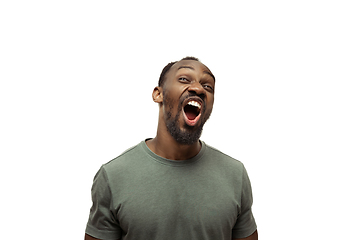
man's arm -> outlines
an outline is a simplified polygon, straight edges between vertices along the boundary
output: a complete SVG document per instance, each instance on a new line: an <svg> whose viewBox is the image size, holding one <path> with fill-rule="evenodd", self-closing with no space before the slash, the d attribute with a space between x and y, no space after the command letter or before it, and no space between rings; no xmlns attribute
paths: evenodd
<svg viewBox="0 0 360 240"><path fill-rule="evenodd" d="M258 236L257 229L253 234L248 237L244 238L235 238L237 239L233 238L233 240L258 240Z"/></svg>
<svg viewBox="0 0 360 240"><path fill-rule="evenodd" d="M96 238L95 238L87 234L85 234L85 240L101 240Z"/></svg>
<svg viewBox="0 0 360 240"><path fill-rule="evenodd" d="M87 234L85 234L85 240L99 240L97 238L93 238L93 237Z"/></svg>

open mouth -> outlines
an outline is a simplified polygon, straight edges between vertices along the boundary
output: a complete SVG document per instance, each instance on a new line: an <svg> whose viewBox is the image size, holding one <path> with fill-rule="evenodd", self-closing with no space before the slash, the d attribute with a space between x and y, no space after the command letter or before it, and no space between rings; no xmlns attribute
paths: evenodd
<svg viewBox="0 0 360 240"><path fill-rule="evenodd" d="M183 110L185 117L185 121L188 125L193 126L197 123L200 118L201 114L201 110L202 106L198 101L192 100L191 100L184 106Z"/></svg>

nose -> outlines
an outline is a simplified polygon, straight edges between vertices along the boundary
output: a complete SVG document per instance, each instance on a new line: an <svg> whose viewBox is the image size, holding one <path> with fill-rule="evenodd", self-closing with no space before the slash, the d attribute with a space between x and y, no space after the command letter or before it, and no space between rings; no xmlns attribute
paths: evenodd
<svg viewBox="0 0 360 240"><path fill-rule="evenodd" d="M198 82L193 82L188 89L189 92L192 93L196 94L197 95L203 99L204 99L205 95L205 90L202 85Z"/></svg>

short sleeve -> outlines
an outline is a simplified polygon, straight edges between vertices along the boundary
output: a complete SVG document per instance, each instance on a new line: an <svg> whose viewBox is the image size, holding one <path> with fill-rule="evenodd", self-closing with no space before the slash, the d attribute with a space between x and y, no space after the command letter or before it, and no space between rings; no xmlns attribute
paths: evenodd
<svg viewBox="0 0 360 240"><path fill-rule="evenodd" d="M241 203L240 209L236 224L235 225L232 230L232 237L235 238L244 238L249 236L254 233L257 228L257 226L254 218L252 212L252 202L253 204L252 190L249 178L245 168L244 169L242 179Z"/></svg>
<svg viewBox="0 0 360 240"><path fill-rule="evenodd" d="M121 239L121 229L114 213L115 212L112 206L112 199L110 187L108 181L107 175L105 170L102 166L95 176L94 179L91 191L93 204L90 210L89 220L88 221L85 233L93 237L105 240L110 240Z"/></svg>

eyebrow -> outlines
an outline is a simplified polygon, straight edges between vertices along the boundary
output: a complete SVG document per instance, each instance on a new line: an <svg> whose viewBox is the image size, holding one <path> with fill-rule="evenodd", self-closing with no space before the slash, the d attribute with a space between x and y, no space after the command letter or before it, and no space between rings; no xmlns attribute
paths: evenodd
<svg viewBox="0 0 360 240"><path fill-rule="evenodd" d="M195 70L193 67L189 66L181 66L177 69L179 70L183 68L188 68L194 70Z"/></svg>
<svg viewBox="0 0 360 240"><path fill-rule="evenodd" d="M203 73L210 75L214 80L215 82L215 76L209 71L205 71L207 70L203 71ZM181 66L177 69L179 70L183 68L186 68L190 69L195 70L193 67L189 66Z"/></svg>

